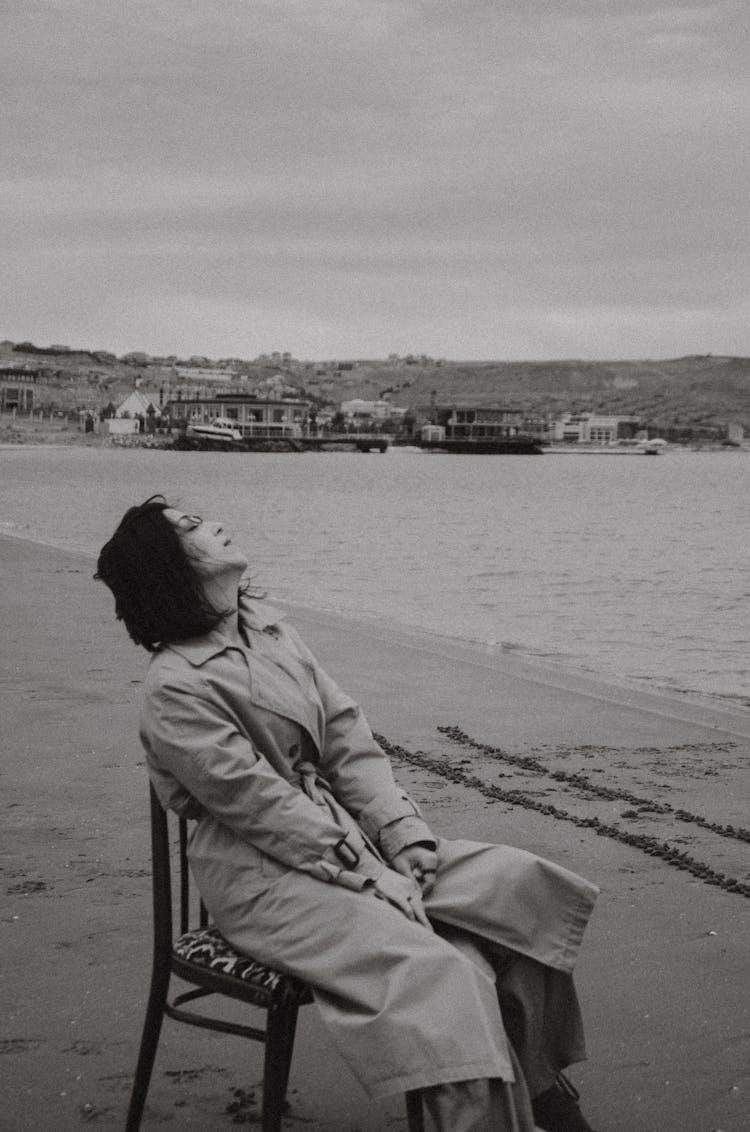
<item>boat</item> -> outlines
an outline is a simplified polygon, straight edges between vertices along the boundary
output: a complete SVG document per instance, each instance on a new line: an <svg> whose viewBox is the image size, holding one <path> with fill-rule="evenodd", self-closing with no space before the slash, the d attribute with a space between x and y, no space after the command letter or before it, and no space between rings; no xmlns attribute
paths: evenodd
<svg viewBox="0 0 750 1132"><path fill-rule="evenodd" d="M421 439L416 442L421 451L479 455L542 454L543 450L533 438L517 436L502 438L451 438Z"/></svg>
<svg viewBox="0 0 750 1132"><path fill-rule="evenodd" d="M235 443L243 441L243 435L241 431L231 419L223 417L217 417L209 423L197 423L188 425L186 436L199 438L228 443Z"/></svg>
<svg viewBox="0 0 750 1132"><path fill-rule="evenodd" d="M543 449L545 453L553 454L630 455L628 456L658 455L668 450L668 442L661 438L655 438L651 440L621 440L610 443L590 443L580 442L544 444Z"/></svg>
<svg viewBox="0 0 750 1132"><path fill-rule="evenodd" d="M641 449L644 455L657 455L663 453L667 447L667 441L662 438L655 438L643 441L641 444Z"/></svg>

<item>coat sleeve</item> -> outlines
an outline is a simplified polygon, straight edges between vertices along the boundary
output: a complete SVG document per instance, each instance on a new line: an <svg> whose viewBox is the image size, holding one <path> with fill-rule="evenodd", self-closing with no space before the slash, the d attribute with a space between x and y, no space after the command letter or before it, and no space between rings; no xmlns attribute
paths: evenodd
<svg viewBox="0 0 750 1132"><path fill-rule="evenodd" d="M316 805L306 794L282 777L240 731L204 685L172 680L147 689L141 721L141 737L158 794L160 776L171 775L206 811L241 838L288 867L306 872L319 879L359 890L372 881L382 867L373 862L372 877L359 866L356 872L346 866L353 848L362 861L370 855L359 853L365 843L352 844L353 833L342 828L328 811Z"/></svg>
<svg viewBox="0 0 750 1132"><path fill-rule="evenodd" d="M390 860L404 847L418 843L436 845L436 840L411 797L395 782L390 761L376 741L361 709L349 696L344 693L322 667L295 631L285 624L283 633L312 669L325 715L324 741L321 756L321 771L337 799L357 821L369 838L378 846L386 860Z"/></svg>

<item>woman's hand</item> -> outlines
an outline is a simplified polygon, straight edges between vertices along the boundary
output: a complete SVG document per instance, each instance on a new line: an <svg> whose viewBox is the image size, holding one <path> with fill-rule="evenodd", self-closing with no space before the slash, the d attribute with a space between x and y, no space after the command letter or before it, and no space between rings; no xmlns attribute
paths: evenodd
<svg viewBox="0 0 750 1132"><path fill-rule="evenodd" d="M418 885L411 875L405 876L391 868L386 867L374 882L374 896L385 900L401 911L410 919L415 921L432 930L422 903L422 894Z"/></svg>
<svg viewBox="0 0 750 1132"><path fill-rule="evenodd" d="M437 853L431 848L420 843L405 847L391 860L391 867L402 875L413 879L419 886L423 897L427 896L434 886L437 867Z"/></svg>

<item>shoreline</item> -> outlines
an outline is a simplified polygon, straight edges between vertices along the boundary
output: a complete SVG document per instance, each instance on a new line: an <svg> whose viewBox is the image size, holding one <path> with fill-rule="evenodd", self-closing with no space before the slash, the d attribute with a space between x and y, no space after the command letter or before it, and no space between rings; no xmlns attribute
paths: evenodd
<svg viewBox="0 0 750 1132"><path fill-rule="evenodd" d="M0 448L44 446L103 448L117 447L142 448L159 447L153 443L149 444L149 434L115 437L104 431L86 433L74 424L68 423L55 425L22 417L10 418L3 413L0 417ZM642 455L647 454L634 447L580 443L564 444L557 442L535 441L539 446L539 454L554 455ZM694 453L715 452L750 453L750 441L746 440L738 444L716 441L670 442L667 448L658 454L689 452ZM390 444L387 451L405 454L430 454L430 450L417 445ZM357 444L354 436L351 444Z"/></svg>
<svg viewBox="0 0 750 1132"><path fill-rule="evenodd" d="M378 619L338 612L324 607L309 606L270 596L266 599L298 622L312 625L335 625L343 633L354 630L387 644L449 659L461 660L521 678L533 683L623 707L635 707L678 722L693 723L713 728L745 738L750 738L750 710L744 710L723 698L690 692L678 693L665 688L646 688L626 678L610 674L593 676L581 667L559 660L537 658L518 649L484 643L475 639L458 637L415 626L384 622ZM27 535L0 529L0 541L8 539L82 558L95 566L96 554L91 551L73 548Z"/></svg>
<svg viewBox="0 0 750 1132"><path fill-rule="evenodd" d="M750 846L715 830L747 826L750 809L750 742L705 715L678 719L639 694L626 702L595 696L577 680L543 684L513 658L481 658L456 645L442 647L283 603L324 665L362 704L373 727L394 748L396 778L413 793L437 834L512 843L552 858L595 881L602 889L578 967L578 983L587 1024L590 1060L572 1071L591 1121L602 1132L744 1132L750 1121L749 1050L745 1001L750 900L651 852L649 839L675 846L720 874L750 878ZM39 1132L71 1132L85 1122L121 1128L136 1056L148 985L151 922L146 777L137 738L138 694L148 657L133 646L114 617L109 591L92 580L91 556L24 539L0 536L0 587L5 633L3 780L7 847L1 860L6 909L0 919L7 976L0 994L5 1025L0 1073L8 1132L32 1126ZM165 1022L144 1127L172 1121L175 1127L221 1132L233 1122L227 1108L239 1087L249 1094L260 1077L261 1056L253 1046ZM291 1082L292 1114L314 1132L379 1132L404 1126L402 1102L372 1105L347 1075L310 1007L302 1012ZM446 724L460 727L482 750L446 733ZM703 819L704 827L680 819L677 806ZM607 828L635 836L631 844L612 838Z"/></svg>
<svg viewBox="0 0 750 1132"><path fill-rule="evenodd" d="M383 625L382 621L374 621L269 598L272 604L285 608L297 621L312 625L336 624L343 633L348 626L355 626L375 640L424 654L432 654L447 661L454 660L518 678L545 688L555 689L615 706L634 708L680 723L696 724L750 739L750 713L720 699L693 693L680 694L661 688L647 689L615 675L595 676L571 664L526 655L519 650L487 645L469 638L461 638L412 626Z"/></svg>

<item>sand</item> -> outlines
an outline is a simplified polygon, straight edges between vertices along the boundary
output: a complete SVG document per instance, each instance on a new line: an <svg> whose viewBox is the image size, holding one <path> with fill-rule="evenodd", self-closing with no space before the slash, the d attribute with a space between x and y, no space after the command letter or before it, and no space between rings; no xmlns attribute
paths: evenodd
<svg viewBox="0 0 750 1132"><path fill-rule="evenodd" d="M578 983L587 1021L590 1060L572 1071L597 1132L744 1132L750 1125L748 953L750 846L736 830L750 825L750 714L651 695L418 634L392 633L332 616L293 609L294 622L330 670L362 702L374 729L396 748L396 770L439 833L514 843L558 860L594 880L602 891L579 964ZM3 613L2 930L3 975L0 1008L0 1129L60 1132L87 1124L122 1128L143 1017L150 962L150 896L146 776L136 732L139 686L147 659L113 619L110 594L91 580L91 560L20 540L0 538L0 598ZM218 1130L256 1120L254 1093L261 1076L261 1047L165 1021L144 1126ZM371 1106L332 1050L312 1006L302 1012L291 1084L292 1113L287 1125L317 1132L383 1132L405 1128L401 1102ZM689 866L646 851L663 843L690 858Z"/></svg>

